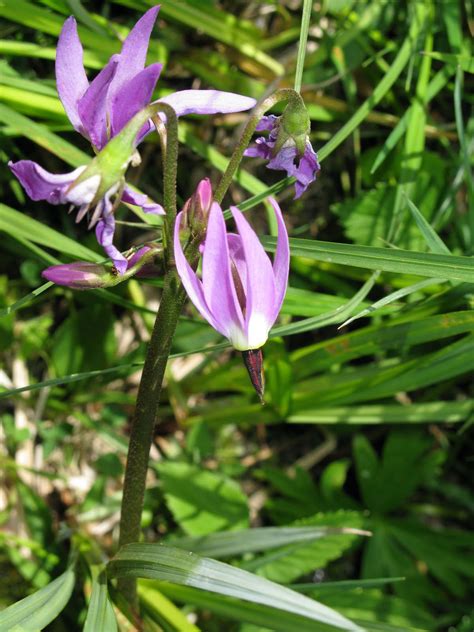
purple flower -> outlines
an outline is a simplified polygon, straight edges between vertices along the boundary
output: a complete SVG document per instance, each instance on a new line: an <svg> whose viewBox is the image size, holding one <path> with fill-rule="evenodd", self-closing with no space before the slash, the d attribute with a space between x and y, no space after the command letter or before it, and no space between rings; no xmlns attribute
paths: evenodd
<svg viewBox="0 0 474 632"><path fill-rule="evenodd" d="M270 198L278 222L278 240L273 264L263 248L257 236L241 212L235 207L230 208L239 234L227 233L221 206L214 202L210 210L202 259L202 280L200 280L186 259L180 241L180 226L183 212L179 213L175 224L174 244L177 270L189 297L203 317L237 349L243 351L258 349L265 344L270 329L278 316L286 292L289 269L289 245L287 233L280 209L276 201Z"/></svg>
<svg viewBox="0 0 474 632"><path fill-rule="evenodd" d="M76 222L81 221L91 208L94 207L89 222L89 228L96 227L96 236L99 243L113 262L119 273L123 274L127 268L127 263L125 258L113 244L113 238L115 226L112 197L118 191L119 185L113 186L95 203L95 199L100 185L100 175L94 175L83 182L73 186L77 180L86 169L85 165L65 174L52 174L33 161L22 160L15 163L9 162L9 167L21 183L29 197L35 201L44 200L54 205L64 204L68 203L78 207ZM146 195L135 192L126 183L121 197L121 201L139 206L147 213L164 214L163 208L149 199Z"/></svg>
<svg viewBox="0 0 474 632"><path fill-rule="evenodd" d="M145 67L148 46L152 30L160 7L156 6L147 11L137 22L125 40L120 53L112 56L107 64L89 85L83 65L83 50L78 35L76 21L70 16L65 22L58 40L56 60L56 77L58 93L68 116L74 128L91 141L94 147L101 149L110 139L120 132L126 123L139 111L149 104L163 65L158 63ZM178 116L195 113L200 114L231 113L248 110L255 105L254 99L236 94L212 90L182 90L157 100L172 106ZM151 123L144 126L137 138L137 145L152 128Z"/></svg>
<svg viewBox="0 0 474 632"><path fill-rule="evenodd" d="M280 148L277 143L281 118L271 115L263 117L256 127L256 131L269 131L268 137L260 137L256 139L255 146L247 149L244 155L254 157L259 157L269 161L266 166L270 169L287 171L288 176L296 177L295 190L295 199L299 198L316 178L316 174L320 169L317 157L307 136L304 145L304 153L301 155L293 138L289 135Z"/></svg>
<svg viewBox="0 0 474 632"><path fill-rule="evenodd" d="M151 32L160 7L156 6L146 12L135 25L124 42L120 53L112 56L108 63L89 84L83 65L83 49L78 36L76 21L72 16L65 21L58 42L56 60L56 79L59 96L74 128L91 142L96 151L104 150L110 140L117 136L135 115L149 103L162 67L159 62L145 67L146 56ZM67 174L52 174L33 161L24 160L8 164L32 200L45 200L54 205L68 203L78 207L77 223L90 211L89 228L95 227L98 241L112 261L121 275L127 270L127 261L113 244L115 221L113 213L120 201L140 206L146 213L164 214L163 208L145 195L133 191L129 186L118 181L104 192L101 187L99 196L100 176L96 175L76 184L86 166L82 166ZM179 116L192 113L208 114L237 112L249 109L256 103L254 99L231 93L209 90L184 90L167 96L159 101L169 104ZM148 120L134 136L135 147L153 127Z"/></svg>

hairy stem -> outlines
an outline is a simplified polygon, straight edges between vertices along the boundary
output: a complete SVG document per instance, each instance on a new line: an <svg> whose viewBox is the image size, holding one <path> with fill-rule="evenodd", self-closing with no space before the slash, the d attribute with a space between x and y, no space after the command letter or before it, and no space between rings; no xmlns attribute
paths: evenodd
<svg viewBox="0 0 474 632"><path fill-rule="evenodd" d="M163 153L163 173L164 206L166 213L163 225L163 236L165 267L164 287L159 308L148 347L138 392L136 406L131 429L125 474L121 509L119 546L138 541L139 539L149 457L162 387L163 380L173 338L184 301L186 296L174 266L173 242L171 237L177 212L176 189L178 146L178 129L176 113L169 105L157 103L147 108L147 112L152 119L161 111L166 115L166 132L161 124L158 129ZM136 582L133 578L119 581L119 588L126 597L134 610L137 611Z"/></svg>
<svg viewBox="0 0 474 632"><path fill-rule="evenodd" d="M138 392L137 401L131 429L124 483L121 512L119 546L139 541L141 520L146 483L149 456L164 376L174 334L185 298L185 293L175 272L170 271L166 274L162 297L152 334L148 347ZM124 579L120 584L120 589L131 602L135 602L135 580Z"/></svg>

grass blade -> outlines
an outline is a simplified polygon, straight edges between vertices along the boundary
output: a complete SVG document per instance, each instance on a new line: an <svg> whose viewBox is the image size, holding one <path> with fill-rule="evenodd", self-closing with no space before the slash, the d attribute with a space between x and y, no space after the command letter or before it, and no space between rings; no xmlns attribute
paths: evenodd
<svg viewBox="0 0 474 632"><path fill-rule="evenodd" d="M200 557L194 554L179 549L155 544L140 543L124 546L108 564L107 571L111 577L137 577L166 580L172 583L194 587L252 602L265 605L343 630L360 631L358 626L331 609L305 597L289 589L247 572L215 560Z"/></svg>

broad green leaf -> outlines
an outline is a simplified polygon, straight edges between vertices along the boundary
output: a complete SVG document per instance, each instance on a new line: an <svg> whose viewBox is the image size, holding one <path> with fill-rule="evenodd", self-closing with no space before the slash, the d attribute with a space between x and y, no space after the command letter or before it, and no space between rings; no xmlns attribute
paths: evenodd
<svg viewBox="0 0 474 632"><path fill-rule="evenodd" d="M176 520L183 530L190 535L204 535L218 530L245 528L248 524L248 512L247 499L236 482L219 473L207 470L182 462L163 461L157 465L166 501Z"/></svg>
<svg viewBox="0 0 474 632"><path fill-rule="evenodd" d="M172 541L172 545L181 549L192 551L200 555L209 556L217 559L237 556L246 553L263 551L287 545L314 541L328 536L349 534L350 535L368 535L368 532L348 527L309 527L265 527L246 530L215 533L197 538L182 538Z"/></svg>
<svg viewBox="0 0 474 632"><path fill-rule="evenodd" d="M3 610L0 614L0 629L11 632L37 632L45 627L54 620L65 607L72 593L75 581L75 573L73 569L69 569L52 582L40 590Z"/></svg>
<svg viewBox="0 0 474 632"><path fill-rule="evenodd" d="M165 580L175 584L190 586L251 602L272 607L287 613L292 613L339 629L359 631L361 628L332 610L289 589L247 572L215 560L200 557L192 553L161 545L143 543L127 545L107 564L107 571L110 577L138 577Z"/></svg>
<svg viewBox="0 0 474 632"><path fill-rule="evenodd" d="M266 553L248 562L243 562L241 567L276 582L290 583L303 575L318 568L324 568L330 561L340 558L347 549L356 542L362 525L362 519L359 513L339 511L330 513L320 513L315 516L296 521L293 525L298 528L311 526L338 527L344 529L346 533L328 534L323 539L310 542L294 542Z"/></svg>
<svg viewBox="0 0 474 632"><path fill-rule="evenodd" d="M97 632L101 630L109 632L117 632L118 629L114 611L108 596L107 580L105 575L102 571L93 582L92 591L83 632Z"/></svg>

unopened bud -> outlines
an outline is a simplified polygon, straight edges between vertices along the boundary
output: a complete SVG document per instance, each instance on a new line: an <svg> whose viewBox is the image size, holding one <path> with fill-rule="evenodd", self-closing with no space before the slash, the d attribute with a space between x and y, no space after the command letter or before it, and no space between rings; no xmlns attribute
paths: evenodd
<svg viewBox="0 0 474 632"><path fill-rule="evenodd" d="M104 265L86 262L72 262L72 263L53 266L49 267L42 272L42 276L48 280L56 284L82 290L102 288L113 285L117 275Z"/></svg>
<svg viewBox="0 0 474 632"><path fill-rule="evenodd" d="M207 225L208 218L213 199L212 187L209 178L201 180L192 196L186 202L183 209L185 220L185 226L189 227L194 232L203 231Z"/></svg>
<svg viewBox="0 0 474 632"><path fill-rule="evenodd" d="M115 286L133 276L155 276L158 271L150 267L153 259L161 250L154 246L144 246L127 259L127 269L123 275L119 275L112 266L88 262L75 262L48 267L42 272L42 276L55 284L68 287L73 289L84 290L104 288Z"/></svg>
<svg viewBox="0 0 474 632"><path fill-rule="evenodd" d="M306 143L310 130L310 118L302 98L291 99L280 118L277 138L274 150L277 154L290 138L296 147L299 155L302 156L305 151Z"/></svg>

